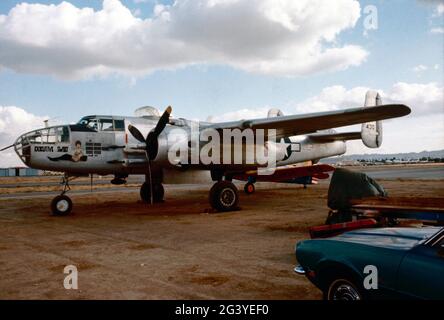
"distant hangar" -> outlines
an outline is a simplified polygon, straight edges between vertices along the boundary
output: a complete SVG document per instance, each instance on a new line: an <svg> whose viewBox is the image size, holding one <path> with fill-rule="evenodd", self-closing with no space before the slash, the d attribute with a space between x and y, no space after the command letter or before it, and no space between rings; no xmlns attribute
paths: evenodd
<svg viewBox="0 0 444 320"><path fill-rule="evenodd" d="M0 168L0 177L8 177L27 176L38 176L42 174L41 170L24 167L11 167L9 168Z"/></svg>

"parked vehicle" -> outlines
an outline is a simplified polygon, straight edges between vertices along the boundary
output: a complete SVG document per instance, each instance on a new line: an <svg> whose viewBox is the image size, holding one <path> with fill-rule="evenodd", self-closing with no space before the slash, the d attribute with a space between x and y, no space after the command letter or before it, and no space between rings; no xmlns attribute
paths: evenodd
<svg viewBox="0 0 444 320"><path fill-rule="evenodd" d="M444 299L444 228L431 227L421 228L383 228L363 229L347 232L331 238L306 240L296 244L296 257L300 265L295 268L295 272L304 275L323 292L325 300L353 300L403 298L424 299ZM364 281L371 273L364 273L365 266L375 266L377 271L377 289L366 289Z"/></svg>

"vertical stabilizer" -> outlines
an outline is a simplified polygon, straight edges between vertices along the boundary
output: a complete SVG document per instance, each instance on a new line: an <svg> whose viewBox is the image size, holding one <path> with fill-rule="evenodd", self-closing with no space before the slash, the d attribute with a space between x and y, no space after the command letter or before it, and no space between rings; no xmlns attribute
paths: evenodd
<svg viewBox="0 0 444 320"><path fill-rule="evenodd" d="M364 144L365 145L370 148L379 148L382 143L382 125L381 121L374 121L372 122L362 123L361 138ZM367 91L365 98L365 102L364 107L368 107L377 106L382 104L382 100L378 92L374 91Z"/></svg>

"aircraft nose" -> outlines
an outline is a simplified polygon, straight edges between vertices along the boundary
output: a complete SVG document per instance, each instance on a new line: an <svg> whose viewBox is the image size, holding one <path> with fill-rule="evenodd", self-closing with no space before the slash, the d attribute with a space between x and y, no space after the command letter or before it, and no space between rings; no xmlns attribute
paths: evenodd
<svg viewBox="0 0 444 320"><path fill-rule="evenodd" d="M26 134L22 134L24 135L19 136L15 142L11 147L13 146L16 153L25 165L29 166L30 162L31 152L31 146L29 142L26 137Z"/></svg>
<svg viewBox="0 0 444 320"><path fill-rule="evenodd" d="M14 147L14 150L21 160L27 165L29 164L30 152L30 145L28 144L29 145L24 144L24 135L22 135L12 144L8 146L1 149L0 148L0 152L3 151L7 150L13 147Z"/></svg>

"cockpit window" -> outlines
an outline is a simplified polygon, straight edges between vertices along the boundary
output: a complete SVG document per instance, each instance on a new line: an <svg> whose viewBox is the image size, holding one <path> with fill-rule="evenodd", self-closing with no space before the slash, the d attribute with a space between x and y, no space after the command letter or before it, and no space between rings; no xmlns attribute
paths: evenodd
<svg viewBox="0 0 444 320"><path fill-rule="evenodd" d="M80 125L82 125L90 128L91 129L96 130L98 129L97 120L96 118L83 118L77 123Z"/></svg>
<svg viewBox="0 0 444 320"><path fill-rule="evenodd" d="M116 131L124 131L125 129L124 120L114 120L114 126Z"/></svg>
<svg viewBox="0 0 444 320"><path fill-rule="evenodd" d="M100 119L100 130L103 131L112 131L114 130L113 125L113 120L111 119Z"/></svg>
<svg viewBox="0 0 444 320"><path fill-rule="evenodd" d="M124 131L125 129L124 119L113 119L112 117L106 118L98 118L94 116L89 116L81 119L77 124L81 126L85 126L96 131L100 130L101 131Z"/></svg>
<svg viewBox="0 0 444 320"><path fill-rule="evenodd" d="M61 126L59 127L54 127L41 129L30 132L27 134L22 136L21 141L22 144L32 143L33 144L47 144L64 143L68 143L70 140L69 134L69 130L67 126Z"/></svg>
<svg viewBox="0 0 444 320"><path fill-rule="evenodd" d="M64 127L60 127L56 128L57 132L57 135L59 142L69 142L69 131L67 126L62 126Z"/></svg>

